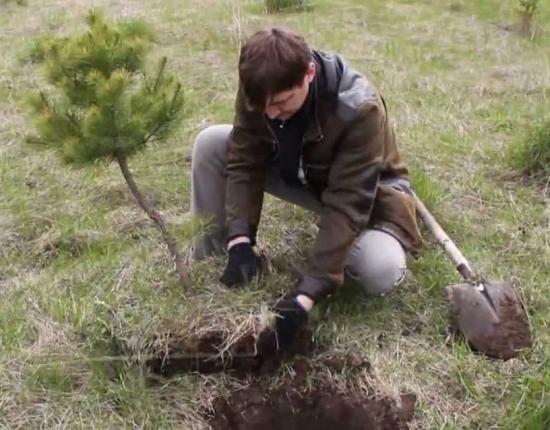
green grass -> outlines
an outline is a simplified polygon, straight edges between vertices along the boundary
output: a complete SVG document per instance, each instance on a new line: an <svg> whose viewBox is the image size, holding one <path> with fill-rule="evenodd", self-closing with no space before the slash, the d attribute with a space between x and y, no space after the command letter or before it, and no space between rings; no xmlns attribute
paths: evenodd
<svg viewBox="0 0 550 430"><path fill-rule="evenodd" d="M508 156L510 160L511 165L523 173L540 178L544 180L550 176L550 119L536 121L531 125L523 140L510 147Z"/></svg>
<svg viewBox="0 0 550 430"><path fill-rule="evenodd" d="M267 12L270 13L276 13L288 11L295 11L304 10L307 6L307 1L303 0L264 0L264 4Z"/></svg>
<svg viewBox="0 0 550 430"><path fill-rule="evenodd" d="M462 429L485 428L542 430L548 428L550 404L548 296L550 249L550 211L544 186L522 182L508 163L507 150L521 141L523 130L547 109L550 19L549 2L543 2L535 21L540 31L532 42L498 26L516 20L516 1L371 1L312 1L312 10L268 16L261 1L136 1L130 9L121 2L29 2L25 8L11 2L2 5L0 46L5 59L0 66L0 314L0 428L205 428L200 412L208 409L214 396L244 383L224 374L203 377L192 373L154 381L140 363L175 337L183 343L211 330L241 334L274 296L292 286L291 263L304 257L315 236L313 215L270 197L266 199L260 234L261 246L279 263L273 275L243 291L226 291L217 281L225 259L213 258L192 266L192 287L181 290L157 231L131 199L116 165L99 164L82 170L64 166L51 151L36 152L23 142L29 126L21 103L27 91L42 83L37 70L18 61L33 38L45 33L65 34L83 29L82 17L90 6L103 7L107 17L144 17L158 33L153 58L169 56L168 67L184 82L186 115L174 137L167 144L154 146L130 160L137 182L174 224L182 248L188 247L189 156L195 135L208 124L231 121L237 81L236 64L240 37L269 24L283 24L302 32L313 46L343 54L355 67L366 73L383 93L418 194L478 270L492 279L514 279L524 295L535 335L535 346L520 358L503 363L473 354L465 343L446 343L447 310L441 289L461 279L425 231L427 247L418 260L410 260L410 275L400 291L382 298L368 298L351 285L314 310L312 321L316 337L334 354L355 347L367 356L380 390L393 395L404 389L417 393L419 401L413 429ZM283 384L289 373L283 368L270 383Z"/></svg>

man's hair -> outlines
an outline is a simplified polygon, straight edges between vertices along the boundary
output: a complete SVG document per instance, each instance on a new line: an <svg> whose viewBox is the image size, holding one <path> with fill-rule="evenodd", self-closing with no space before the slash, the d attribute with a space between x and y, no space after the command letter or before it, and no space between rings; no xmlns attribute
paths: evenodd
<svg viewBox="0 0 550 430"><path fill-rule="evenodd" d="M302 83L312 58L311 51L303 37L290 30L278 27L271 27L256 32L247 40L240 53L239 66L239 76L247 102L254 110L263 111L265 107L269 97L292 88Z"/></svg>

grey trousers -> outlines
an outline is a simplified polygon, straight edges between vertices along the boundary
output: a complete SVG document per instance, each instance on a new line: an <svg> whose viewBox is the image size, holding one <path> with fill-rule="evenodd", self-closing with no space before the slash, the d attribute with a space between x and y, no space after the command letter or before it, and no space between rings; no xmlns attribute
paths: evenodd
<svg viewBox="0 0 550 430"><path fill-rule="evenodd" d="M199 260L210 254L221 252L225 249L225 191L227 174L226 161L228 139L232 125L214 125L200 132L195 141L192 154L191 179L192 186L191 195L191 212L194 216L207 217L213 221L207 233L194 238L192 255L194 259ZM406 253L397 239L383 231L367 229L359 235L352 247L346 261L345 274L364 288L367 293L375 295L382 295L389 292L402 281L406 273ZM288 187L279 175L275 166L266 174L265 192L314 212L320 212L321 202L311 193L305 189Z"/></svg>

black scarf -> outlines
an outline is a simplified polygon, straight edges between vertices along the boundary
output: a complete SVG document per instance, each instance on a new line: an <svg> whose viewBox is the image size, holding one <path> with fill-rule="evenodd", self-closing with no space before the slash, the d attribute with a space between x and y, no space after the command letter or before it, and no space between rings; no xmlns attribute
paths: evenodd
<svg viewBox="0 0 550 430"><path fill-rule="evenodd" d="M278 158L280 174L285 183L292 187L301 187L304 185L298 176L300 165L303 138L313 105L313 94L315 86L313 81L309 87L308 95L303 105L292 117L285 121L277 120L268 120L276 135L279 145L279 151Z"/></svg>

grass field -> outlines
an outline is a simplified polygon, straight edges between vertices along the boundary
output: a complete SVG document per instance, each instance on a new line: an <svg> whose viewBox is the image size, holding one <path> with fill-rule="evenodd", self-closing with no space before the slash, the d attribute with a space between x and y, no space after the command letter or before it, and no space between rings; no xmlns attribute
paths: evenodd
<svg viewBox="0 0 550 430"><path fill-rule="evenodd" d="M311 1L311 10L267 16L260 1L216 0L28 0L26 5L0 2L0 363L0 428L190 428L207 428L205 413L211 411L215 397L252 382L228 373L211 374L181 373L168 377L153 376L141 363L171 345L175 338L184 343L214 330L223 332L227 344L246 332L257 314L263 315L269 299L292 286L291 263L304 257L315 235L313 215L269 197L263 209L260 244L278 264L274 274L242 291L227 291L217 281L225 260L217 257L192 266L192 286L184 290L177 283L157 230L134 203L115 165L99 164L83 169L67 168L51 151L39 151L23 142L30 127L22 101L26 93L44 85L38 69L21 61L33 38L43 34L68 34L85 29L82 18L90 6L101 7L108 18L139 17L150 23L159 36L151 60L166 54L170 70L178 75L185 88L185 118L169 143L152 147L130 160L137 182L166 215L183 248L189 247L189 160L194 136L207 125L231 121L236 83L236 63L241 37L268 24L283 24L302 32L313 47L339 52L382 90L419 194L480 272L497 280L511 279L519 286L528 307L535 345L518 358L502 363L475 354L463 343L446 343L447 310L441 288L460 279L437 246L429 240L420 258L411 262L407 282L395 293L383 298L368 298L351 286L314 310L312 327L325 355L344 354L347 350L361 351L373 368L354 376L357 387L375 387L379 395L397 396L402 391L418 395L416 415L410 425L413 429L512 429L541 430L550 428L550 295L550 181L532 182L511 170L504 154L524 136L526 128L550 109L550 2L541 2L533 39L521 37L506 26L515 21L515 0L372 0ZM294 377L291 363L260 382L277 386ZM336 385L350 375L325 369ZM315 374L307 383L316 384Z"/></svg>

